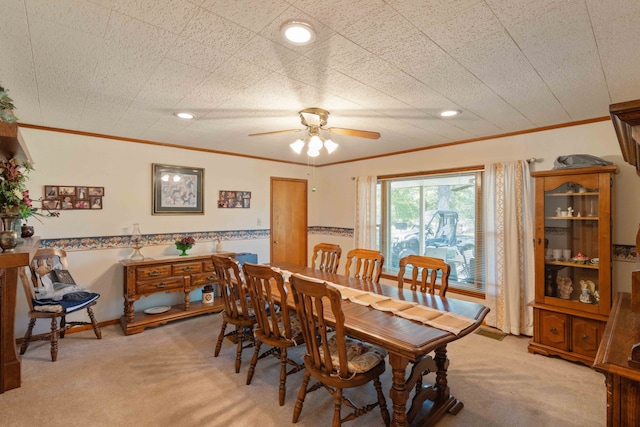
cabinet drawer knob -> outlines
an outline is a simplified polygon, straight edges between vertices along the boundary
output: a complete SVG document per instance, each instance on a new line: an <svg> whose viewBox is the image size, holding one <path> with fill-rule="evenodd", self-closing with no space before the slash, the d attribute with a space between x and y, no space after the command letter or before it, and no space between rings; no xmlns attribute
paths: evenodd
<svg viewBox="0 0 640 427"><path fill-rule="evenodd" d="M168 284L164 282L160 282L162 283L155 284L156 288L163 288L167 286Z"/></svg>
<svg viewBox="0 0 640 427"><path fill-rule="evenodd" d="M148 272L149 277L150 276L157 276L161 274L161 271L155 270Z"/></svg>
<svg viewBox="0 0 640 427"><path fill-rule="evenodd" d="M217 280L217 277L214 275L210 275L212 276L208 276L206 279L209 281L213 281Z"/></svg>
<svg viewBox="0 0 640 427"><path fill-rule="evenodd" d="M588 342L589 340L589 336L585 334L582 336L582 340L585 342Z"/></svg>
<svg viewBox="0 0 640 427"><path fill-rule="evenodd" d="M550 330L550 332L557 335L558 333L558 331L556 327L552 327Z"/></svg>
<svg viewBox="0 0 640 427"><path fill-rule="evenodd" d="M188 272L194 269L191 267L187 267L183 269L183 271Z"/></svg>

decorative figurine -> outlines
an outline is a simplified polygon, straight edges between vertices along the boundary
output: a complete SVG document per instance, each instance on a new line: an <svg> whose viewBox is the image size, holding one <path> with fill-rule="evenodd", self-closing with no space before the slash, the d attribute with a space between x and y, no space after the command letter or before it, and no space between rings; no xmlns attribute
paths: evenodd
<svg viewBox="0 0 640 427"><path fill-rule="evenodd" d="M566 300L570 299L573 290L572 286L572 281L569 277L563 276L558 276L556 280L557 280L557 289L558 297L562 299L566 299Z"/></svg>
<svg viewBox="0 0 640 427"><path fill-rule="evenodd" d="M581 290L581 294L579 298L579 302L590 304L595 301L596 303L599 302L599 297L595 288L595 283L590 280L580 280Z"/></svg>

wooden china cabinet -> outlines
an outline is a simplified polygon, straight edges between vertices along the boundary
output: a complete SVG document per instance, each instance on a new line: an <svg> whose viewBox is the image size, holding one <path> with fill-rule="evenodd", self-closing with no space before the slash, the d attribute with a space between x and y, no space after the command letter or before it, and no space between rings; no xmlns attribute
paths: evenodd
<svg viewBox="0 0 640 427"><path fill-rule="evenodd" d="M612 197L613 175L617 170L616 165L541 171L530 174L535 178L535 299L531 304L534 311L534 334L528 346L529 353L558 356L568 360L591 365L596 355L611 308L612 298L612 241Z"/></svg>

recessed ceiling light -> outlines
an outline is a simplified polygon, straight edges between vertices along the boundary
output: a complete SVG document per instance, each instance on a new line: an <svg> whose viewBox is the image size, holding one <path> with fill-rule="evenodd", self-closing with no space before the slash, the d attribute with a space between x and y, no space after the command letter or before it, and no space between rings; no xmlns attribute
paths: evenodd
<svg viewBox="0 0 640 427"><path fill-rule="evenodd" d="M446 110L444 111L443 111L439 114L443 117L450 117L455 116L461 113L461 111L457 110Z"/></svg>
<svg viewBox="0 0 640 427"><path fill-rule="evenodd" d="M281 33L286 40L297 45L303 45L311 43L314 41L316 36L315 31L311 24L307 22L299 20L290 20L283 24L280 29Z"/></svg>
<svg viewBox="0 0 640 427"><path fill-rule="evenodd" d="M177 112L173 114L180 118L189 120L194 118L194 115L190 113L186 112Z"/></svg>

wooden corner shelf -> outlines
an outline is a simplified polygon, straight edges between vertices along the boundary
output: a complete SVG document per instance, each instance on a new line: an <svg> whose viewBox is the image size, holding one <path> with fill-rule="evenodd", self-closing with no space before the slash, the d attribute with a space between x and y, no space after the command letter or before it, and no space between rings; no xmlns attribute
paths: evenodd
<svg viewBox="0 0 640 427"><path fill-rule="evenodd" d="M31 162L32 160L17 123L11 123L0 122L0 156L4 157L7 160L15 157L20 163L27 161Z"/></svg>

